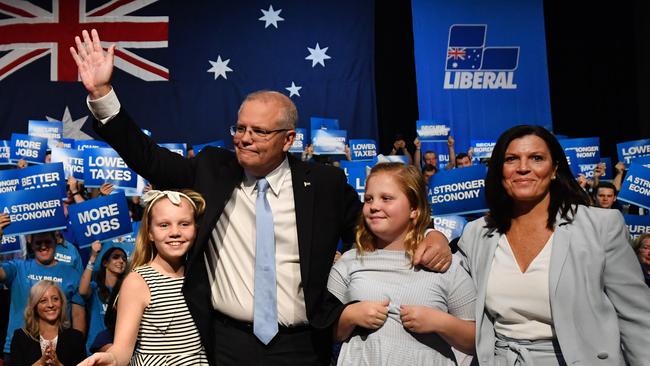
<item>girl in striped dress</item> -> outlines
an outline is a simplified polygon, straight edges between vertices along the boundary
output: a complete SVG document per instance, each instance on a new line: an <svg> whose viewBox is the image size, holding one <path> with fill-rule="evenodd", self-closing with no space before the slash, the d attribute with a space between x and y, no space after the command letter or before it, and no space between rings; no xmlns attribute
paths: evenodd
<svg viewBox="0 0 650 366"><path fill-rule="evenodd" d="M133 270L125 279L120 290L117 303L118 313L113 346L104 353L95 353L79 365L168 365L208 365L207 357L201 343L198 330L190 314L182 293L186 255L196 236L198 217L204 212L205 202L199 194L191 190L173 191L151 190L144 195L143 199L146 205L137 239L132 262Z"/></svg>

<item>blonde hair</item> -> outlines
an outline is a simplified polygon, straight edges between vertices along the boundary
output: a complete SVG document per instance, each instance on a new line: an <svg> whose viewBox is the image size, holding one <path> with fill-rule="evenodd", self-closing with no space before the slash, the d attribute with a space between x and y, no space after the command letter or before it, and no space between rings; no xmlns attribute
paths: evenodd
<svg viewBox="0 0 650 366"><path fill-rule="evenodd" d="M151 262L157 254L155 246L149 239L149 233L152 216L152 208L163 199L157 199L145 207L135 243L135 248L132 256L131 267L133 269L147 264ZM186 189L177 190L189 197L194 205L190 205L194 212L194 223L196 228L198 228L198 218L204 213L206 204L202 196L198 193L192 190ZM188 199L181 196L181 199Z"/></svg>
<svg viewBox="0 0 650 366"><path fill-rule="evenodd" d="M67 299L58 285L52 281L46 280L42 280L31 287L29 294L28 303L24 311L24 319L25 323L23 328L24 332L34 339L39 339L40 331L40 327L39 323L40 317L38 314L37 307L41 298L42 298L47 290L51 287L56 289L61 301L61 306L59 316L57 322L60 330L67 329L70 325L67 313Z"/></svg>
<svg viewBox="0 0 650 366"><path fill-rule="evenodd" d="M416 210L416 217L409 222L406 235L404 239L404 246L407 254L412 257L419 244L424 237L424 232L431 221L430 209L427 200L426 185L423 177L416 167L399 163L388 162L375 165L371 170L366 180L366 188L368 183L373 176L381 173L390 175L398 184L409 201L410 207ZM356 236L356 248L359 254L363 254L366 251L374 251L376 248L377 238L368 227L362 213L358 220Z"/></svg>

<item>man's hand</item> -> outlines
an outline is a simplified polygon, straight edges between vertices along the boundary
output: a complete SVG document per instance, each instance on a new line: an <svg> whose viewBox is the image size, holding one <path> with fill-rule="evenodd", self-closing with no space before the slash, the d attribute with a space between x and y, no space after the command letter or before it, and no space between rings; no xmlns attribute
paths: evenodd
<svg viewBox="0 0 650 366"><path fill-rule="evenodd" d="M97 99L102 97L110 92L111 88L110 82L113 69L115 44L110 45L106 54L102 48L101 43L97 32L94 28L91 32L92 38L86 30L82 30L83 43L77 35L75 38L77 49L70 47L70 52L77 65L80 77L85 87L89 93L91 99Z"/></svg>
<svg viewBox="0 0 650 366"><path fill-rule="evenodd" d="M455 139L450 135L449 134L447 142L449 148L450 147L454 147L455 143Z"/></svg>
<svg viewBox="0 0 650 366"><path fill-rule="evenodd" d="M3 229L11 223L9 214L7 213L0 213L0 238L2 238L3 234Z"/></svg>
<svg viewBox="0 0 650 366"><path fill-rule="evenodd" d="M114 186L113 184L106 182L100 186L99 191L102 196L106 196L111 194L113 192Z"/></svg>
<svg viewBox="0 0 650 366"><path fill-rule="evenodd" d="M27 167L28 165L27 161L23 159L19 159L16 166L17 169L23 169Z"/></svg>
<svg viewBox="0 0 650 366"><path fill-rule="evenodd" d="M412 261L413 265L421 265L436 272L446 272L449 267L450 267L452 259L451 250L447 239L443 234L438 231L434 230L427 235L418 246L413 256Z"/></svg>

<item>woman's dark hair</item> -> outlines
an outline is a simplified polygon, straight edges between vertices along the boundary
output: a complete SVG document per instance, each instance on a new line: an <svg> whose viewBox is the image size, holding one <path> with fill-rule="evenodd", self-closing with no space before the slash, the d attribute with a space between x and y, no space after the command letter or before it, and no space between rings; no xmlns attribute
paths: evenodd
<svg viewBox="0 0 650 366"><path fill-rule="evenodd" d="M550 204L548 210L547 228L552 229L555 223L556 217L559 212L563 218L570 222L579 205L589 205L589 198L587 194L577 183L569 166L563 149L557 139L547 130L540 126L528 125L519 125L506 130L497 140L490 159L485 183L486 187L486 199L489 212L486 218L487 227L500 233L505 233L510 227L514 212L514 203L503 186L503 167L506 151L510 143L515 139L530 135L534 135L544 140L550 152L553 163L556 168L556 179L551 180L550 189Z"/></svg>
<svg viewBox="0 0 650 366"><path fill-rule="evenodd" d="M117 281L114 287L111 292L107 302L107 306L104 318L104 323L107 328L110 332L110 334L114 336L115 330L117 311L117 303L120 289L123 282L125 276L121 276Z"/></svg>
<svg viewBox="0 0 650 366"><path fill-rule="evenodd" d="M100 268L95 274L95 281L98 289L98 293L99 297L102 302L107 303L109 299L111 292L108 288L105 283L106 277L106 269L105 265L109 260L111 255L116 251L120 251L126 258L127 254L123 249L119 247L111 247L102 255L100 263ZM125 263L125 270L117 277L119 282L128 272L128 263Z"/></svg>

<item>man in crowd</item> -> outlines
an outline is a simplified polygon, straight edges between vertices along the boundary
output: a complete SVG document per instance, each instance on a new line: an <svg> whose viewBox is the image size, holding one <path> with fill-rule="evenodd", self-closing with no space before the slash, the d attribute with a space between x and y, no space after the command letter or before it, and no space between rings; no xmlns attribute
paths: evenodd
<svg viewBox="0 0 650 366"><path fill-rule="evenodd" d="M617 192L616 188L613 183L607 182L600 182L596 188L595 193L597 206L603 208L612 208L617 200Z"/></svg>

